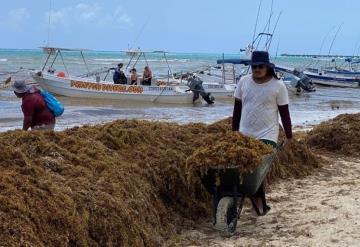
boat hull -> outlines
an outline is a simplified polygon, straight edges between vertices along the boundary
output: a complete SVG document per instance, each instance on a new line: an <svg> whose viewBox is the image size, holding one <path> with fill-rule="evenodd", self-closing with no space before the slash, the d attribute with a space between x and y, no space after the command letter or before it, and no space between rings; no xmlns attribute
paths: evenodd
<svg viewBox="0 0 360 247"><path fill-rule="evenodd" d="M304 72L308 77L312 79L313 83L326 86L342 87L359 88L360 88L360 79L356 78L343 77L331 76L318 75L313 73L305 72Z"/></svg>
<svg viewBox="0 0 360 247"><path fill-rule="evenodd" d="M193 104L193 94L190 92L186 92L185 88L173 86L141 86L121 85L117 85L104 82L99 83L81 78L64 78L46 74L38 76L35 72L30 73L33 78L41 87L50 92L59 95L68 97L81 98L116 100L142 102L146 102L170 104Z"/></svg>
<svg viewBox="0 0 360 247"><path fill-rule="evenodd" d="M215 99L226 99L231 98L233 97L236 86L235 84L219 84L203 83L204 90L209 93L215 97Z"/></svg>

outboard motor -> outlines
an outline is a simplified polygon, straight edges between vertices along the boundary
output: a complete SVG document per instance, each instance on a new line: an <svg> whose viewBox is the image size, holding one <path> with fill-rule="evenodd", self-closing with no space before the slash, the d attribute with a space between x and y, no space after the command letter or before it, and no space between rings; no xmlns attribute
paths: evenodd
<svg viewBox="0 0 360 247"><path fill-rule="evenodd" d="M194 102L199 98L200 94L202 98L209 104L214 104L215 98L209 93L205 92L205 91L202 84L203 84L203 81L199 78L194 75L188 79L188 85L190 89L189 90L193 92L193 102Z"/></svg>
<svg viewBox="0 0 360 247"><path fill-rule="evenodd" d="M296 69L294 69L293 74L296 77L297 81L296 87L298 90L299 92L302 89L307 92L315 92L316 90L314 85L312 81L308 76Z"/></svg>

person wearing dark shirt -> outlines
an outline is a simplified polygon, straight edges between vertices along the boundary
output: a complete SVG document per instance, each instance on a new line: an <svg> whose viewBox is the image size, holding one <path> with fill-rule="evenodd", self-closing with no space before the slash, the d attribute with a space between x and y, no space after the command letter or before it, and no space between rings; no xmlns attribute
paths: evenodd
<svg viewBox="0 0 360 247"><path fill-rule="evenodd" d="M37 129L49 130L53 130L55 126L55 117L47 105L40 93L40 90L33 86L26 85L25 81L15 81L12 87L16 96L22 99L22 104L21 106L24 117L23 124L23 130L27 131L30 127L32 130Z"/></svg>
<svg viewBox="0 0 360 247"><path fill-rule="evenodd" d="M120 63L115 70L114 74L113 75L113 80L114 84L127 84L127 79L123 71L122 70L123 65L124 64Z"/></svg>

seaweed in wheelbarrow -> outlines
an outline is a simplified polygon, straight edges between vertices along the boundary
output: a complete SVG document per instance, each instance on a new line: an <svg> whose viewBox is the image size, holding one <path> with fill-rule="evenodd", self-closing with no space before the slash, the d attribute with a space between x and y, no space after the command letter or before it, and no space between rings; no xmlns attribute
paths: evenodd
<svg viewBox="0 0 360 247"><path fill-rule="evenodd" d="M273 158L273 151L271 147L259 141L236 132L229 131L223 133L210 135L203 143L187 160L187 169L190 174L190 180L195 178L191 176L200 176L203 184L209 193L213 195L213 206L214 224L215 228L231 233L235 231L237 223L237 219L240 213L245 197L250 197L254 195L260 187L266 176L270 168ZM254 207L260 216L263 214L254 204ZM241 200L238 208L238 196Z"/></svg>
<svg viewBox="0 0 360 247"><path fill-rule="evenodd" d="M191 180L191 176L195 176L199 175L199 171L203 175L211 168L221 169L230 168L238 168L240 175L253 171L260 163L265 155L272 153L272 148L260 141L250 137L245 136L238 132L228 131L215 134L210 134L207 138L202 140L202 143L187 160L187 170Z"/></svg>

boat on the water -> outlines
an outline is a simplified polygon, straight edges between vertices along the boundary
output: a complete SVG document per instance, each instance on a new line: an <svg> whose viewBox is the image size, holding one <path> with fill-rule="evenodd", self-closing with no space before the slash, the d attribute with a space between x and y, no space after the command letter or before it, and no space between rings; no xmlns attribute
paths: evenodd
<svg viewBox="0 0 360 247"><path fill-rule="evenodd" d="M46 72L36 71L31 71L30 74L35 81L43 88L55 94L69 97L99 99L106 99L132 101L162 103L166 104L170 103L181 104L193 104L193 93L187 91L188 87L174 86L153 86L131 85L114 84L110 82L103 81L97 82L95 80L85 79L80 77L70 76L62 76L62 74L50 74Z"/></svg>
<svg viewBox="0 0 360 247"><path fill-rule="evenodd" d="M69 74L65 65L62 52L67 51L76 52L80 52L87 69L88 69L83 53L84 49L68 49L53 47L43 47L44 51L48 54L46 61L41 71L31 71L30 74L35 81L43 88L55 94L70 97L84 98L117 100L146 102L161 103L167 104L171 103L178 104L193 104L193 92L185 85L175 84L171 82L171 78L165 79L159 79L153 78L152 82L150 86L141 85L138 82L137 85L121 84L115 84L105 79L109 73L110 69L103 70L93 72L89 71L86 75L78 76L74 76ZM60 56L66 71L57 72L53 67L55 60ZM100 79L100 74L106 72L107 74L104 79ZM134 52L130 54L137 57L138 53ZM156 51L156 53L165 53L161 51ZM48 61L53 57L52 62ZM142 52L140 55L146 53Z"/></svg>
<svg viewBox="0 0 360 247"><path fill-rule="evenodd" d="M296 94L299 94L303 92L312 92L316 91L312 81L299 75L294 75L292 70L287 68L285 69L279 70L275 69L278 71L288 73L293 75L291 79L287 78L283 80L289 92ZM236 83L240 80L241 77L247 74L251 73L250 64L250 59L221 59L217 61L218 64L222 64L224 67L224 64L241 65L241 69L240 73L236 73L236 72L233 73L234 77L234 88L236 87Z"/></svg>
<svg viewBox="0 0 360 247"><path fill-rule="evenodd" d="M309 78L311 79L312 83L325 86L344 87L359 88L360 86L360 77L351 77L339 75L329 74L322 72L318 72L318 70L312 69L308 69L300 72L300 69L296 69L284 66L278 65L276 65L275 69L280 72L296 75L296 73L300 73L305 75Z"/></svg>
<svg viewBox="0 0 360 247"><path fill-rule="evenodd" d="M317 73L308 71L304 71L303 73L313 80L312 81L316 84L327 86L344 87L359 88L360 86L360 77L348 76L339 75L333 74L321 73Z"/></svg>
<svg viewBox="0 0 360 247"><path fill-rule="evenodd" d="M175 77L178 81L178 85L189 85L191 78L195 76L202 81L202 86L206 92L210 93L217 99L228 99L233 97L236 86L233 79L229 82L228 80L224 81L221 75L218 75L218 73L222 74L219 70L213 67L208 68L199 70L196 71L178 74L175 74Z"/></svg>

